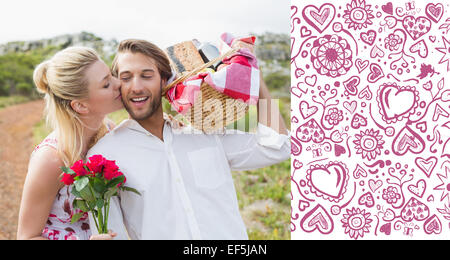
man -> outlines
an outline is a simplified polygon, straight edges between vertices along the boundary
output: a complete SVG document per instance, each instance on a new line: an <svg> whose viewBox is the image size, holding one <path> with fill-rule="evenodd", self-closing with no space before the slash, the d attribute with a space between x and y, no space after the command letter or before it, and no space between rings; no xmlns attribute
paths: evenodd
<svg viewBox="0 0 450 260"><path fill-rule="evenodd" d="M126 40L121 42L113 66L113 70L122 82L121 92L124 105L132 119L126 120L103 138L89 151L88 155L101 154L110 160L115 160L127 179L127 185L137 189L142 195L140 196L130 192L120 192L120 199L110 210L109 228L118 233L118 238L126 239L121 226L122 220L130 239L248 239L245 226L240 215L231 170L245 170L263 167L281 162L290 157L290 142L287 129L276 107L268 107L268 114L276 111L281 122L271 122L267 115L260 114L257 133L223 134L200 134L191 132L175 133L170 124L163 119L163 111L161 103L161 92L171 75L169 60L163 51L151 43L140 40ZM270 100L270 94L261 79L260 99Z"/></svg>

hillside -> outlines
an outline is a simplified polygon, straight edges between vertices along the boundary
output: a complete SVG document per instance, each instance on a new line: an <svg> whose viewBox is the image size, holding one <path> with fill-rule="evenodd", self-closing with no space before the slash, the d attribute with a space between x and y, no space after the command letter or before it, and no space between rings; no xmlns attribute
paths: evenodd
<svg viewBox="0 0 450 260"><path fill-rule="evenodd" d="M35 66L52 55L59 50L73 45L91 47L97 50L107 64L111 62L118 44L115 39L109 40L105 40L91 33L85 32L75 34L61 35L48 39L44 39L29 41L21 41L11 42L0 45L0 96L22 95L29 96L38 96L33 86L32 76ZM257 35L256 53L267 84L277 97L289 97L290 76L289 67L289 45L290 39L288 35L268 33L261 35Z"/></svg>

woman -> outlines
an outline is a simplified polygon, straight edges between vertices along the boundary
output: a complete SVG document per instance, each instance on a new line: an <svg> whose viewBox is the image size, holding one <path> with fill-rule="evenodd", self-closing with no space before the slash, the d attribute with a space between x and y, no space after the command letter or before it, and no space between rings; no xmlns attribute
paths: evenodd
<svg viewBox="0 0 450 260"><path fill-rule="evenodd" d="M57 53L51 59L40 64L35 70L33 78L39 92L45 94L47 123L52 127L53 131L34 151L30 159L28 171L24 185L19 215L17 239L113 239L114 233L103 235L91 236L87 213L78 222L70 224L71 216L77 212L72 207L73 196L69 187L60 182L61 166L70 166L75 162L81 159L85 160L85 156L89 148L112 127L106 120L106 115L123 107L120 92L120 81L111 75L109 68L92 49L83 47L70 47Z"/></svg>

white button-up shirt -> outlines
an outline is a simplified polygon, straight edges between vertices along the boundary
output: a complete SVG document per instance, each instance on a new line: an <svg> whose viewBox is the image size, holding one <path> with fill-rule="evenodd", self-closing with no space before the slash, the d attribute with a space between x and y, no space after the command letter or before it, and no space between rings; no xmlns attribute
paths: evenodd
<svg viewBox="0 0 450 260"><path fill-rule="evenodd" d="M200 134L187 126L182 130L172 129L169 121L165 123L163 131L163 141L154 136L133 119L127 119L99 141L89 152L88 157L99 153L109 160L114 160L126 177L127 181L125 185L137 189L142 196L123 190L112 200L108 224L108 228L118 233L118 239L154 239L248 239L245 226L240 214L231 170L246 170L264 167L281 162L290 158L290 142L289 135L280 135L269 127L259 124L256 133L246 133L229 129L225 134ZM97 233L91 217L91 226L93 233Z"/></svg>

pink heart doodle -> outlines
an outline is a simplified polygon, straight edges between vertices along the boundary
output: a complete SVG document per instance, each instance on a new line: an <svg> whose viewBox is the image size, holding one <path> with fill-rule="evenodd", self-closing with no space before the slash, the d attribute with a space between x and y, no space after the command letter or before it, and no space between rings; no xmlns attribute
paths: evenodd
<svg viewBox="0 0 450 260"><path fill-rule="evenodd" d="M436 23L438 23L442 16L444 12L444 7L441 3L435 4L430 3L426 5L425 12L428 18L429 18Z"/></svg>
<svg viewBox="0 0 450 260"><path fill-rule="evenodd" d="M375 83L376 82L380 79L384 77L384 73L380 66L378 64L372 63L370 66L370 72L367 77L367 81L371 83Z"/></svg>
<svg viewBox="0 0 450 260"><path fill-rule="evenodd" d="M436 157L433 156L426 159L419 157L415 159L415 163L424 174L429 178L431 175L438 161Z"/></svg>
<svg viewBox="0 0 450 260"><path fill-rule="evenodd" d="M359 179L361 177L366 177L368 176L366 171L358 164L353 172L353 175L355 179Z"/></svg>
<svg viewBox="0 0 450 260"><path fill-rule="evenodd" d="M415 18L412 16L406 16L403 20L403 27L413 40L416 40L430 31L431 27L431 21L427 18L422 16Z"/></svg>
<svg viewBox="0 0 450 260"><path fill-rule="evenodd" d="M306 101L302 101L300 104L300 111L303 118L306 119L310 117L315 114L318 110L318 107L316 106L309 106L309 105Z"/></svg>
<svg viewBox="0 0 450 260"><path fill-rule="evenodd" d="M355 101L349 102L345 101L343 105L345 109L351 113L352 114L354 113L357 107L357 102Z"/></svg>
<svg viewBox="0 0 450 260"><path fill-rule="evenodd" d="M313 76L306 76L305 79L305 83L310 86L314 86L315 85L317 81L317 76L315 75L311 75Z"/></svg>
<svg viewBox="0 0 450 260"><path fill-rule="evenodd" d="M361 32L360 35L361 40L365 43L371 46L372 46L375 41L377 33L373 30L369 30L366 32Z"/></svg>
<svg viewBox="0 0 450 260"><path fill-rule="evenodd" d="M419 56L423 58L426 58L428 55L428 48L424 40L420 40L420 41L412 45L409 50L410 50L411 53L418 53Z"/></svg>
<svg viewBox="0 0 450 260"><path fill-rule="evenodd" d="M416 133L410 128L406 125L398 134L394 139L394 140L392 144L392 150L395 155L400 156L404 155L405 154L409 151L415 154L418 154L422 152L425 148L425 143L423 139Z"/></svg>
<svg viewBox="0 0 450 260"><path fill-rule="evenodd" d="M380 228L380 232L384 233L389 236L391 233L391 223L387 223L383 225Z"/></svg>
<svg viewBox="0 0 450 260"><path fill-rule="evenodd" d="M420 198L422 198L425 192L426 188L426 184L425 180L421 179L415 184L417 185L412 185L412 184L408 186L408 191L409 191L413 194L419 197Z"/></svg>
<svg viewBox="0 0 450 260"><path fill-rule="evenodd" d="M341 156L341 155L346 153L346 151L344 147L340 145L336 144L334 145L335 151L335 156L337 157Z"/></svg>
<svg viewBox="0 0 450 260"><path fill-rule="evenodd" d="M300 30L300 33L302 38L310 36L312 33L313 32L306 27L307 26L302 26Z"/></svg>
<svg viewBox="0 0 450 260"><path fill-rule="evenodd" d="M372 98L372 93L369 88L369 86L367 86L359 93L358 98L362 99L365 98L367 100L371 100Z"/></svg>
<svg viewBox="0 0 450 260"><path fill-rule="evenodd" d="M298 207L300 211L303 211L310 206L309 202L308 201L300 200L299 201L299 205Z"/></svg>
<svg viewBox="0 0 450 260"><path fill-rule="evenodd" d="M426 234L430 235L434 233L436 234L440 234L442 231L442 225L440 219L435 215L433 215L433 216L426 220L424 224L424 230Z"/></svg>
<svg viewBox="0 0 450 260"><path fill-rule="evenodd" d="M414 198L411 198L401 211L401 217L404 221L409 222L413 220L422 221L429 217L430 212L428 206L426 205Z"/></svg>
<svg viewBox="0 0 450 260"><path fill-rule="evenodd" d="M325 138L325 134L324 132L317 122L313 119L310 120L299 127L296 132L296 135L299 140L303 142L308 142L312 140L315 143L322 143Z"/></svg>
<svg viewBox="0 0 450 260"><path fill-rule="evenodd" d="M427 123L426 121L422 121L424 122L417 123L416 128L420 130L423 134L424 133L427 131Z"/></svg>
<svg viewBox="0 0 450 260"><path fill-rule="evenodd" d="M435 111L432 119L435 123L439 118L441 116L448 118L450 115L447 111L438 104L436 104Z"/></svg>
<svg viewBox="0 0 450 260"><path fill-rule="evenodd" d="M374 194L383 184L384 183L380 180L374 181L376 180L370 179L368 183L369 185L369 187Z"/></svg>
<svg viewBox="0 0 450 260"><path fill-rule="evenodd" d="M291 137L291 154L295 156L297 156L301 154L302 150L302 146L299 140L298 141L295 137Z"/></svg>
<svg viewBox="0 0 450 260"><path fill-rule="evenodd" d="M342 199L347 187L348 179L348 170L345 164L341 162L330 162L325 165L312 165L307 171L307 175L306 177L308 181L307 184L310 188L311 192L315 194L318 197L322 197L327 200L331 201L338 202Z"/></svg>
<svg viewBox="0 0 450 260"><path fill-rule="evenodd" d="M362 61L360 58L357 58L355 62L355 66L357 67L359 73L361 73L369 64L369 60Z"/></svg>
<svg viewBox="0 0 450 260"><path fill-rule="evenodd" d="M384 5L382 5L382 9L384 12L388 14L393 15L393 6L392 2L389 2Z"/></svg>
<svg viewBox="0 0 450 260"><path fill-rule="evenodd" d="M370 53L370 57L374 59L378 57L383 58L385 54L383 50L381 50L376 44L372 49Z"/></svg>
<svg viewBox="0 0 450 260"><path fill-rule="evenodd" d="M304 8L302 12L302 15L306 22L309 24L320 33L322 33L331 23L335 16L335 7L331 4L326 3L322 5L319 9L317 7L313 5L309 5Z"/></svg>
<svg viewBox="0 0 450 260"><path fill-rule="evenodd" d="M375 204L374 199L371 193L369 192L368 192L364 194L359 198L358 203L359 205L363 205L369 208L372 208Z"/></svg>
<svg viewBox="0 0 450 260"><path fill-rule="evenodd" d="M367 126L367 118L366 118L361 115L357 113L352 117L351 127L355 129L359 129L362 126Z"/></svg>
<svg viewBox="0 0 450 260"><path fill-rule="evenodd" d="M302 219L300 223L301 228L306 232L309 233L316 231L316 230L325 235L331 233L334 229L334 223L331 217L327 211L319 204L305 215Z"/></svg>
<svg viewBox="0 0 450 260"><path fill-rule="evenodd" d="M395 83L389 84L390 83L381 85L378 91L377 99L380 112L384 121L388 123L394 123L410 116L415 113L415 110L418 106L418 99L419 101L418 93L414 87L407 86L403 87L399 86Z"/></svg>
<svg viewBox="0 0 450 260"><path fill-rule="evenodd" d="M357 76L353 76L343 82L343 84L345 88L351 96L352 95L356 95L358 91L357 88L360 82L360 78Z"/></svg>
<svg viewBox="0 0 450 260"><path fill-rule="evenodd" d="M393 221L396 217L394 211L391 209L387 209L382 218L383 220L388 222Z"/></svg>

